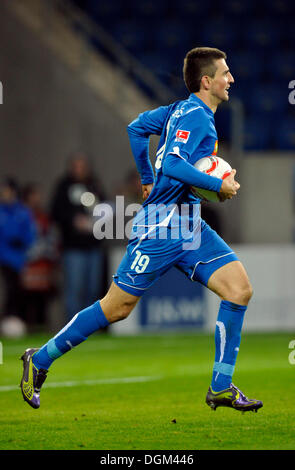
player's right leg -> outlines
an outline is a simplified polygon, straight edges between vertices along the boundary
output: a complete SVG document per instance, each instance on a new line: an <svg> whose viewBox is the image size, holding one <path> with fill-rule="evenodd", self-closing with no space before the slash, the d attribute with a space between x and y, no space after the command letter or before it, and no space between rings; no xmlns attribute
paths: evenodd
<svg viewBox="0 0 295 470"><path fill-rule="evenodd" d="M87 339L90 334L114 322L124 319L129 315L140 298L125 291L113 283L104 298L76 314L72 320L53 338L39 349L33 348L27 349L22 356L23 364L23 373L20 385L23 397L27 403L34 408L39 408L40 404L40 390L46 378L48 370L54 360L60 357L71 349Z"/></svg>
<svg viewBox="0 0 295 470"><path fill-rule="evenodd" d="M243 321L247 306L252 294L252 288L245 269L232 250L217 233L213 230L203 221L202 230L201 245L197 250L187 251L176 266L192 279L201 283L219 296L221 300L217 318L215 334L215 359L213 370L212 382L207 394L206 402L213 410L220 406L227 406L242 411L259 409L263 403L258 400L250 400L236 387L232 383L232 378L240 345Z"/></svg>
<svg viewBox="0 0 295 470"><path fill-rule="evenodd" d="M212 381L206 397L206 403L214 410L220 406L227 406L243 412L246 411L256 411L264 405L260 400L252 399L248 399L232 382L232 378L234 371L240 345L243 320L247 307L252 295L252 288L247 274L245 269L240 261L237 260L220 267L212 273L208 280L207 287L214 292L220 297L221 301L216 324L215 339L215 360L213 371Z"/></svg>

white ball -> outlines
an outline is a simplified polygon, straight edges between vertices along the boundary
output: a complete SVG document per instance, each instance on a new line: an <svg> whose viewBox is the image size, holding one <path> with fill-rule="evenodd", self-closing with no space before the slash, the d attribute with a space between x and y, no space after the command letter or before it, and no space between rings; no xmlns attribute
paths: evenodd
<svg viewBox="0 0 295 470"><path fill-rule="evenodd" d="M200 171L209 175L219 178L223 179L227 177L231 173L232 169L228 162L217 156L208 156L210 157L205 157L197 161L194 166ZM192 185L191 191L198 197L205 201L218 202L220 201L219 196L217 192L207 190L193 186Z"/></svg>
<svg viewBox="0 0 295 470"><path fill-rule="evenodd" d="M8 338L19 338L23 337L26 333L27 329L25 323L19 318L15 316L9 316L5 318L1 321L0 327L1 335Z"/></svg>

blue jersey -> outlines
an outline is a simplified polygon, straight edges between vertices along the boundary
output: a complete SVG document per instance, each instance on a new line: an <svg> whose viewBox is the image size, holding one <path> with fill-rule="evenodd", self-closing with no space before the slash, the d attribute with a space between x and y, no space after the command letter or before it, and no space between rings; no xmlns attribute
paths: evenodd
<svg viewBox="0 0 295 470"><path fill-rule="evenodd" d="M222 184L222 180L200 172L193 165L200 159L217 153L217 135L215 129L213 111L195 95L191 94L187 100L180 101L167 106L143 113L127 127L131 146L143 184L154 183L152 191L135 218L131 235L124 257L113 280L120 288L133 295L140 296L161 276L173 266L185 273L192 280L207 285L208 280L214 271L227 263L237 260L236 256L230 248L200 217L200 200L194 196L190 189L191 185L214 191L219 192ZM149 137L153 133L161 136L157 152L155 166L156 175L154 181L154 174L149 158ZM182 213L182 207L190 209Z"/></svg>
<svg viewBox="0 0 295 470"><path fill-rule="evenodd" d="M172 207L173 203L179 207L184 204L188 205L199 204L200 200L191 192L190 187L194 182L193 175L198 173L198 177L206 183L199 187L219 191L222 180L203 174L191 166L190 170L192 177L191 182L189 175L185 184L180 175L178 179L165 175L165 166L168 155L173 155L193 165L201 158L216 154L218 143L213 111L200 99L195 94L191 94L188 99L174 103L168 106L163 106L151 111L147 111L139 115L139 117L128 126L128 132L132 149L143 184L154 183L151 193L148 198L143 204L143 209L137 216L135 220L137 224L142 222L147 213L147 208L156 205L163 205ZM149 160L148 149L149 138L151 134L161 135L156 156L155 168L156 174L155 181L153 171ZM179 224L178 217L172 217L173 224ZM167 212L163 211L163 218L167 217ZM161 217L156 220L161 221Z"/></svg>

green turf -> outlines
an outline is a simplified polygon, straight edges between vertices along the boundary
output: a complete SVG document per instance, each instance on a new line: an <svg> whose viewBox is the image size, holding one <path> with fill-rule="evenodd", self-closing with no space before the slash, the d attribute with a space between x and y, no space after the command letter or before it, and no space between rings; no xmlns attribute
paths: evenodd
<svg viewBox="0 0 295 470"><path fill-rule="evenodd" d="M211 377L211 371L214 358L214 335L192 334L173 334L162 336L115 337L104 335L96 335L54 363L41 394L41 409L33 410L23 400L19 390L0 391L0 449L98 449L102 450L129 449L155 450L242 449L295 449L295 365L290 365L288 360L290 340L295 339L295 332L288 334L243 335L234 381L249 397L262 399L265 405L257 414L250 412L242 414L236 410L221 408L214 412L203 402ZM18 358L27 346L40 346L47 338L36 336L16 341L3 341L3 363L0 367L0 389L5 385L19 384L22 364ZM114 379L140 376L153 378L147 382L83 385L78 382L90 380ZM45 385L66 381L77 381L76 385L71 387L51 388Z"/></svg>

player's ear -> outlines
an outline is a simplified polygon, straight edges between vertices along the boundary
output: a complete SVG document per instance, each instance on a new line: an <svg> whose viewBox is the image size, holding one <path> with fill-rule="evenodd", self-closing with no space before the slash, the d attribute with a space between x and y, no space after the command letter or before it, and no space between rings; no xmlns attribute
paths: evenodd
<svg viewBox="0 0 295 470"><path fill-rule="evenodd" d="M203 75L205 76L202 76L201 81L201 86L206 90L210 89L211 82L211 78L207 75Z"/></svg>

